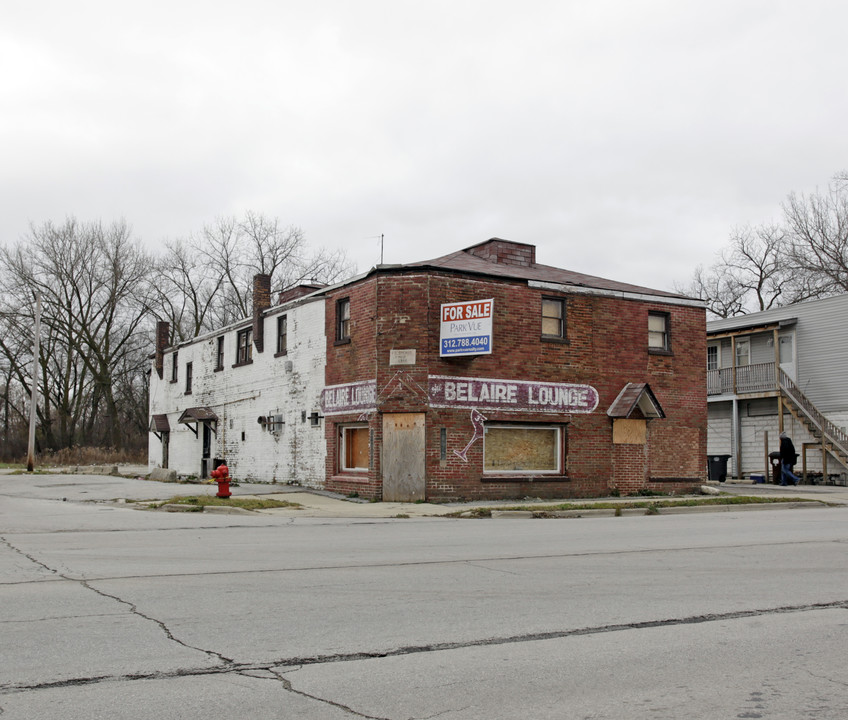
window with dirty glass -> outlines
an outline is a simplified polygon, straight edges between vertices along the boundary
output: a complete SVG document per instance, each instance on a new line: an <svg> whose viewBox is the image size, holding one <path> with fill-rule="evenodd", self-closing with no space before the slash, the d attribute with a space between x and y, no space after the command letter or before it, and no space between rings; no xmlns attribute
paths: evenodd
<svg viewBox="0 0 848 720"><path fill-rule="evenodd" d="M648 345L649 351L659 351L661 352L670 350L669 328L669 315L666 313L659 313L651 312L648 316Z"/></svg>
<svg viewBox="0 0 848 720"><path fill-rule="evenodd" d="M276 354L287 354L287 315L278 316L277 325L277 345Z"/></svg>
<svg viewBox="0 0 848 720"><path fill-rule="evenodd" d="M217 370L222 370L224 366L224 336L217 337L216 367L214 368Z"/></svg>
<svg viewBox="0 0 848 720"><path fill-rule="evenodd" d="M565 339L565 300L562 298L542 298L542 336L545 338L552 338Z"/></svg>
<svg viewBox="0 0 848 720"><path fill-rule="evenodd" d="M350 340L350 302L349 297L338 301L336 307L336 341L346 341Z"/></svg>
<svg viewBox="0 0 848 720"><path fill-rule="evenodd" d="M248 328L238 332L237 337L237 353L236 364L242 364L252 362L252 328Z"/></svg>

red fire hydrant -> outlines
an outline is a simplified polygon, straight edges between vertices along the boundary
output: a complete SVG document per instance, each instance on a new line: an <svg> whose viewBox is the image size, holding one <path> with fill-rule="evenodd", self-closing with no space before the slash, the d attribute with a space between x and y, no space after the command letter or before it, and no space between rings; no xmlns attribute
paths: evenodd
<svg viewBox="0 0 848 720"><path fill-rule="evenodd" d="M212 477L218 483L218 491L215 497L223 498L227 498L231 497L230 488L230 480L228 468L226 464L221 464L210 473Z"/></svg>

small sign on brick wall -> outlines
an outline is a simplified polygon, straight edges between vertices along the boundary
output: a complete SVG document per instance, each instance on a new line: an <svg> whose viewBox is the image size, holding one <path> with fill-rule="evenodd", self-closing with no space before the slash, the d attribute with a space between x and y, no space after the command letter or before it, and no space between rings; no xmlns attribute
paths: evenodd
<svg viewBox="0 0 848 720"><path fill-rule="evenodd" d="M400 349L394 350L394 349L390 351L390 366L407 365L416 365L416 349Z"/></svg>

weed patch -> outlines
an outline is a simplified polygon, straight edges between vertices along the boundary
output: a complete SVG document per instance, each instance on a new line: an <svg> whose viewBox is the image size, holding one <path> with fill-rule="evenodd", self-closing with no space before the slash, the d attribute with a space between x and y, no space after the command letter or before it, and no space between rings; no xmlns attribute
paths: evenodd
<svg viewBox="0 0 848 720"><path fill-rule="evenodd" d="M638 500L611 502L577 503L560 503L549 505L519 505L500 507L495 509L506 511L529 511L543 518L544 514L559 511L586 510L614 510L619 516L621 509L636 508L643 508L650 514L654 514L663 508L734 505L771 504L805 502L818 502L804 498L747 496L717 496L713 497L699 497L662 500ZM450 514L450 516L469 515L476 517L490 517L493 508L480 507L470 510L461 510Z"/></svg>
<svg viewBox="0 0 848 720"><path fill-rule="evenodd" d="M191 508L197 508L197 511L202 511L205 506L219 506L236 507L248 510L255 510L277 508L302 508L301 504L291 502L265 498L246 497L240 498L233 497L229 498L221 498L211 496L180 496L151 505L152 508L159 508L165 505L185 505Z"/></svg>

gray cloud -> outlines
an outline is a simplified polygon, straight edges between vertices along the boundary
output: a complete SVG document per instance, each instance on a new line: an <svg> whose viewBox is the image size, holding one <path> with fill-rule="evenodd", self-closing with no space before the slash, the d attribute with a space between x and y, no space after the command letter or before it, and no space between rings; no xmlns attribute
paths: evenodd
<svg viewBox="0 0 848 720"><path fill-rule="evenodd" d="M149 2L142 10L110 2L16 4L0 29L0 63L17 69L3 78L0 241L15 240L30 223L72 214L85 220L125 217L149 246L196 230L216 216L253 209L302 227L311 244L347 248L362 269L379 262L379 234L386 234L386 262L406 262L436 256L496 235L539 245L538 261L664 289L688 279L697 264L710 262L734 225L771 221L788 191L810 191L846 165L844 69L847 55L840 35L848 13L843 3L615 1L443 2Z"/></svg>

